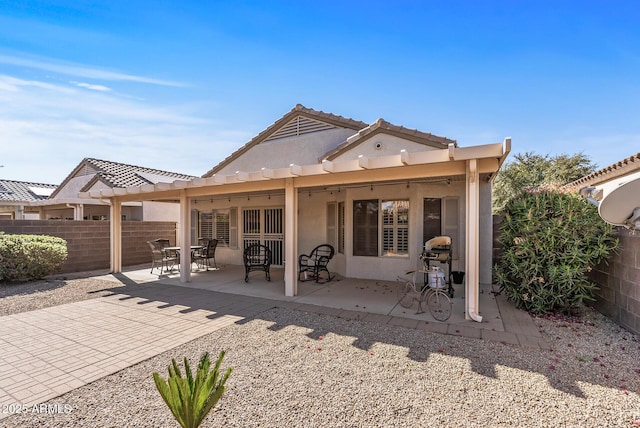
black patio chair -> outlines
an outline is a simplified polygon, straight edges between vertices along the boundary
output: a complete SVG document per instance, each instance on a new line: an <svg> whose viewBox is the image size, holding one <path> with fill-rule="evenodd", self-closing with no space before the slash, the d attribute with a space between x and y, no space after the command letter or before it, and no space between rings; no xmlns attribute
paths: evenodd
<svg viewBox="0 0 640 428"><path fill-rule="evenodd" d="M303 254L299 256L298 271L298 280L303 282L314 278L316 283L320 283L320 272L326 272L327 278L322 282L330 282L333 278L328 269L328 264L333 257L335 253L334 247L329 244L321 244L314 248L309 255ZM304 272L305 279L301 280L301 276ZM309 279L309 272L311 277Z"/></svg>
<svg viewBox="0 0 640 428"><path fill-rule="evenodd" d="M213 270L218 270L217 264L215 260L215 253L218 243L218 239L209 239L206 243L204 248L198 252L193 255L198 265L206 266L207 272L211 266L210 260L214 261L213 262Z"/></svg>
<svg viewBox="0 0 640 428"><path fill-rule="evenodd" d="M261 270L265 272L266 279L270 282L271 250L263 244L252 244L245 248L243 254L243 258L245 270L245 282L248 282L249 278L249 273L252 271L257 271Z"/></svg>

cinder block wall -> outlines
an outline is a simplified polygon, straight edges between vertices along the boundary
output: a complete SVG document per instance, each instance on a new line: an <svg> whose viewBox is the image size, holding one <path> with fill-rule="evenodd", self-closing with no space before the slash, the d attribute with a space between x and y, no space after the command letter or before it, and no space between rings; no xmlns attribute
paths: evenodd
<svg viewBox="0 0 640 428"><path fill-rule="evenodd" d="M598 284L599 288L596 292L596 299L591 305L599 311L610 318L623 327L636 334L640 334L640 231L633 232L623 228L616 228L620 242L620 247L617 254L613 254L608 261L597 266L590 272L589 277ZM500 234L501 216L494 216L494 248L493 261L494 265L500 261L502 251L497 240Z"/></svg>
<svg viewBox="0 0 640 428"><path fill-rule="evenodd" d="M59 237L67 241L68 258L62 267L62 273L87 271L101 269L108 269L110 265L110 221L38 220L0 220L0 230L8 234L23 234L46 235ZM122 221L122 259L124 267L147 263L151 263L151 253L147 241L160 238L169 240L173 246L176 241L176 222L152 222Z"/></svg>
<svg viewBox="0 0 640 428"><path fill-rule="evenodd" d="M590 273L590 277L598 284L597 299L592 305L597 309L630 331L640 335L640 231L635 232L622 228L617 228L620 245L618 253L613 255L607 263L601 263Z"/></svg>

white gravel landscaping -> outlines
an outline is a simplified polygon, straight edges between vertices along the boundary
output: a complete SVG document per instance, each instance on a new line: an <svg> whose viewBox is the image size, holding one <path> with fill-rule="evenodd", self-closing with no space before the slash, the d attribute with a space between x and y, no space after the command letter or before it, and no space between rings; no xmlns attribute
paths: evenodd
<svg viewBox="0 0 640 428"><path fill-rule="evenodd" d="M580 319L555 318L534 320L553 350L548 351L379 324L308 313L286 308L275 308L262 313L254 319L235 324L65 394L46 403L72 409L63 414L33 413L14 415L0 421L6 427L172 427L178 426L156 390L151 374L157 370L164 378L170 359L188 357L193 365L206 350L215 358L221 349L228 351L222 368L233 367L227 392L202 425L208 427L400 427L436 426L467 427L631 427L640 423L640 340L589 308ZM40 293L47 293L46 301L62 303L67 297L73 301L98 295L95 291L114 286L88 278L65 281L65 285L26 294L8 292L0 286L0 315L33 309Z"/></svg>

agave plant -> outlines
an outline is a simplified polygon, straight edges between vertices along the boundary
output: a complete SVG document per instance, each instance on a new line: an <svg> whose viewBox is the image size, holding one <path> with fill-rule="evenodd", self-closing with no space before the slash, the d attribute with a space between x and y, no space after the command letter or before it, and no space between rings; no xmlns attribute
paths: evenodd
<svg viewBox="0 0 640 428"><path fill-rule="evenodd" d="M192 374L188 359L184 357L184 370L187 377L183 377L176 360L172 358L172 364L168 366L169 375L166 382L157 372L153 373L155 384L163 399L182 428L197 428L226 390L225 383L231 373L232 368L227 369L224 375L220 376L220 366L225 354L224 349L220 354L213 370L209 371L211 364L208 351L201 356L196 376Z"/></svg>

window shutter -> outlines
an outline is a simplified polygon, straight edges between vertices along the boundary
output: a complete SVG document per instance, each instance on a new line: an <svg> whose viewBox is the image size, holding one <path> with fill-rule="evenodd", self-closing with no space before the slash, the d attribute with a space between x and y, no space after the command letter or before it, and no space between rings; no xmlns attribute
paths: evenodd
<svg viewBox="0 0 640 428"><path fill-rule="evenodd" d="M327 233L326 242L331 245L335 248L336 246L336 225L337 221L336 210L336 202L329 202L327 205Z"/></svg>
<svg viewBox="0 0 640 428"><path fill-rule="evenodd" d="M443 225L444 235L450 236L452 240L452 259L459 259L460 236L459 227L459 198L445 198L443 201Z"/></svg>
<svg viewBox="0 0 640 428"><path fill-rule="evenodd" d="M237 225L238 221L238 209L234 207L229 209L229 248L238 248L238 229Z"/></svg>
<svg viewBox="0 0 640 428"><path fill-rule="evenodd" d="M339 202L338 205L338 253L344 254L345 240L345 206L344 202Z"/></svg>

